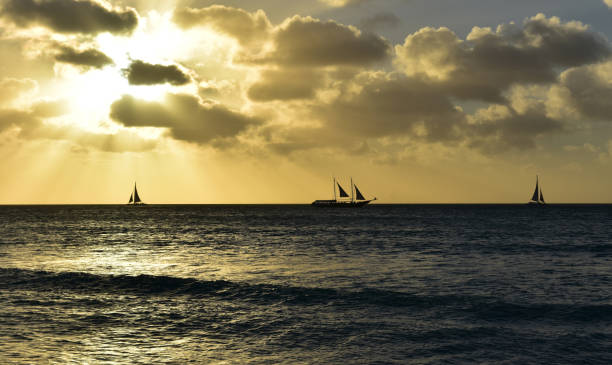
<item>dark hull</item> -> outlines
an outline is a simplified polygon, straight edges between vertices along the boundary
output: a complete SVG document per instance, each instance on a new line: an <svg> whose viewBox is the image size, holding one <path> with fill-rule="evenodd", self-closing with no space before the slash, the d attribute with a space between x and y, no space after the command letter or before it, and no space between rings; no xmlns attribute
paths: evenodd
<svg viewBox="0 0 612 365"><path fill-rule="evenodd" d="M371 202L372 200L363 201L351 202L350 201L346 202L330 200L317 200L311 204L316 207L329 208L355 208L364 206Z"/></svg>
<svg viewBox="0 0 612 365"><path fill-rule="evenodd" d="M546 203L541 202L537 202L531 201L526 204L528 206L546 206Z"/></svg>

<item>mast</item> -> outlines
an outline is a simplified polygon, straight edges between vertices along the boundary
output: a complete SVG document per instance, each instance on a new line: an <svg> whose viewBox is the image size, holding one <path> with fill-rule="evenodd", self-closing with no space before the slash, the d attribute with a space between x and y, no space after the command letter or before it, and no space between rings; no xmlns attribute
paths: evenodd
<svg viewBox="0 0 612 365"><path fill-rule="evenodd" d="M337 201L336 190L336 180L334 175L333 177L333 187L334 197L334 201Z"/></svg>
<svg viewBox="0 0 612 365"><path fill-rule="evenodd" d="M135 181L134 190L134 204L141 203L141 200L139 196L137 190L136 183Z"/></svg>
<svg viewBox="0 0 612 365"><path fill-rule="evenodd" d="M531 199L532 201L537 202L539 201L539 178L537 174L536 177L536 185L535 190Z"/></svg>
<svg viewBox="0 0 612 365"><path fill-rule="evenodd" d="M354 187L352 177L351 178L351 202L354 202Z"/></svg>
<svg viewBox="0 0 612 365"><path fill-rule="evenodd" d="M355 199L358 200L366 200L365 198L356 185L354 185L355 193Z"/></svg>

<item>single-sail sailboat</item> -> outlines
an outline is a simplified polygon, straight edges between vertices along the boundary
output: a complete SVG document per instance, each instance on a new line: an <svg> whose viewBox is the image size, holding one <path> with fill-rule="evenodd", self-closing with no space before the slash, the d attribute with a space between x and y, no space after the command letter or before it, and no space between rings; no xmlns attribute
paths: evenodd
<svg viewBox="0 0 612 365"><path fill-rule="evenodd" d="M348 194L337 181L335 177L333 177L334 200L315 200L311 205L318 207L361 207L377 199L376 197L370 200L366 199L357 187L353 182L351 177L351 195Z"/></svg>
<svg viewBox="0 0 612 365"><path fill-rule="evenodd" d="M545 205L546 203L543 196L542 190L539 185L539 178L536 174L536 185L535 190L531 199L528 204L533 205Z"/></svg>
<svg viewBox="0 0 612 365"><path fill-rule="evenodd" d="M140 198L137 191L136 182L134 185L134 188L129 199L129 202L126 204L129 205L146 205Z"/></svg>

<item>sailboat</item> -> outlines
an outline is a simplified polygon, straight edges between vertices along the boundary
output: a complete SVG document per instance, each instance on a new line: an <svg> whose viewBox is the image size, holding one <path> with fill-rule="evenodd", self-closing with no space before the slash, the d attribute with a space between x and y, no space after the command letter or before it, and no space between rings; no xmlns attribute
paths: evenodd
<svg viewBox="0 0 612 365"><path fill-rule="evenodd" d="M318 207L361 207L377 199L376 197L369 200L365 198L358 188L353 182L351 177L351 194L349 195L337 181L335 177L333 177L333 182L334 200L315 200L311 205Z"/></svg>
<svg viewBox="0 0 612 365"><path fill-rule="evenodd" d="M536 185L535 190L531 199L528 204L531 205L545 205L546 203L543 196L542 190L539 185L539 178L536 174Z"/></svg>
<svg viewBox="0 0 612 365"><path fill-rule="evenodd" d="M146 205L140 198L137 191L136 182L134 185L134 188L130 196L129 201L127 204L128 205Z"/></svg>

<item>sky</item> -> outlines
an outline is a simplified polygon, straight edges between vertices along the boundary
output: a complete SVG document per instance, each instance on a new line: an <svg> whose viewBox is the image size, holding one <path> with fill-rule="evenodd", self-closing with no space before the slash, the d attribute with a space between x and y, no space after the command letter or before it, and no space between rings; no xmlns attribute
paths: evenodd
<svg viewBox="0 0 612 365"><path fill-rule="evenodd" d="M380 203L523 203L530 199L538 174L545 199L554 203L612 203L612 0L460 0L265 0L235 1L171 0L0 0L0 204L126 204L135 180L142 200L149 203L304 203L333 197L332 175L348 190L351 177L367 198L377 197Z"/></svg>

